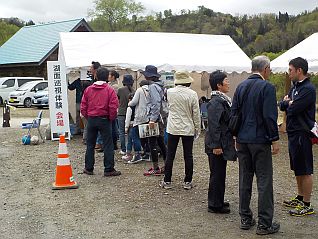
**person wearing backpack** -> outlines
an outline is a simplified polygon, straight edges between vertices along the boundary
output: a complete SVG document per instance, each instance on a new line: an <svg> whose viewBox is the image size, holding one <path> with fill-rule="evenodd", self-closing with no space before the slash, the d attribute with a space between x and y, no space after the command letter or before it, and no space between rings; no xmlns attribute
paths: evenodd
<svg viewBox="0 0 318 239"><path fill-rule="evenodd" d="M148 118L148 106L150 99L149 91L149 87L150 81L144 80L142 80L139 84L140 87L137 89L135 93L133 98L128 104L129 107L134 107L135 105L135 115L133 125L133 130L135 130L139 137L138 125L148 123L149 119ZM145 161L150 161L150 150L148 145L147 138L141 138L140 140L142 145L143 151L142 159Z"/></svg>
<svg viewBox="0 0 318 239"><path fill-rule="evenodd" d="M156 123L158 123L160 132L163 132L163 124L162 117L160 113L162 106L162 102L164 95L163 83L160 79L161 74L158 74L156 67L152 65L148 65L145 67L145 71L140 72L145 76L146 80L151 81L151 83L149 86L149 96L150 96L147 108L148 112L149 127L154 128ZM157 143L160 148L164 162L166 159L166 147L164 143L164 139L162 135L157 136L152 136L148 138L149 145L151 154L151 158L153 163L153 167L144 172L144 176L149 176L153 175L157 176L162 175L164 171L164 166L163 168L159 168L158 157Z"/></svg>

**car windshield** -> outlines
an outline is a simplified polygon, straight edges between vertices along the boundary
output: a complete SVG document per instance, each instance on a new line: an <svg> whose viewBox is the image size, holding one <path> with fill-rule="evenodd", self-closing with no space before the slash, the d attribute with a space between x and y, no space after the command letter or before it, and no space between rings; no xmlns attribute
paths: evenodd
<svg viewBox="0 0 318 239"><path fill-rule="evenodd" d="M20 87L16 90L18 91L25 91L29 89L34 85L35 85L35 81L31 81L33 82L28 82L24 84Z"/></svg>

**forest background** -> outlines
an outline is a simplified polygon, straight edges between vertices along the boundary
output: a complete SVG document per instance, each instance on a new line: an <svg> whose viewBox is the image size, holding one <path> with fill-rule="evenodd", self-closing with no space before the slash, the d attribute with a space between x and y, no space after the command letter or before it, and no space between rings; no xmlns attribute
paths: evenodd
<svg viewBox="0 0 318 239"><path fill-rule="evenodd" d="M106 32L111 31L140 32L170 32L181 33L229 35L242 49L250 58L262 54L266 55L272 60L304 39L314 33L318 32L318 7L312 11L306 11L302 12L297 15L291 15L286 12L281 12L268 14L246 15L232 15L214 11L203 6L199 6L196 10L183 10L174 14L170 8L162 12L152 12L145 15L146 10L141 3L130 0L95 0L91 9L88 9L88 22L94 31ZM17 17L7 18L0 18L0 46L19 30L22 26L35 25L32 20L25 21ZM285 82L286 76L283 74L272 74L270 80L276 87L278 100L284 96L285 90ZM318 75L310 77L318 89Z"/></svg>

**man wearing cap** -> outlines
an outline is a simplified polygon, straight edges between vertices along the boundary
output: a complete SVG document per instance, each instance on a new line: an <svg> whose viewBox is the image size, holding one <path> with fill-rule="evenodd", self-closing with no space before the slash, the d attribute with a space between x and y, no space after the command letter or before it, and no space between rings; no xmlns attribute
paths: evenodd
<svg viewBox="0 0 318 239"><path fill-rule="evenodd" d="M175 88L167 89L167 97L169 105L169 111L167 127L168 141L167 158L165 164L165 175L164 180L160 182L159 186L166 189L171 189L171 181L173 164L180 137L182 140L184 161L185 163L185 175L183 187L184 189L188 190L192 188L193 164L193 146L194 136L199 134L200 126L200 113L198 96L196 92L189 88L193 80L188 72L175 72Z"/></svg>
<svg viewBox="0 0 318 239"><path fill-rule="evenodd" d="M114 153L111 132L111 122L117 117L118 99L116 95L115 90L106 83L109 72L106 68L102 68L97 69L96 76L97 81L86 89L83 95L81 105L81 114L88 120L87 127L88 132L87 139L87 147L85 157L85 166L83 173L90 175L94 174L94 165L95 161L94 150L98 131L100 132L102 137L104 150L104 176L117 176L121 174L121 172L114 169Z"/></svg>
<svg viewBox="0 0 318 239"><path fill-rule="evenodd" d="M144 71L140 72L145 76L146 80L151 81L151 83L149 86L149 93L150 99L148 103L148 110L149 127L154 129L154 123L158 123L159 127L159 131L163 132L163 125L162 118L160 112L164 95L163 83L159 79L161 75L157 73L157 68L152 65L147 65ZM144 171L144 176L159 175L163 174L163 169L160 169L158 162L158 158L157 143L160 148L164 161L166 160L166 147L164 143L164 139L162 135L157 136L153 136L148 138L151 154L151 158L154 166L145 172Z"/></svg>

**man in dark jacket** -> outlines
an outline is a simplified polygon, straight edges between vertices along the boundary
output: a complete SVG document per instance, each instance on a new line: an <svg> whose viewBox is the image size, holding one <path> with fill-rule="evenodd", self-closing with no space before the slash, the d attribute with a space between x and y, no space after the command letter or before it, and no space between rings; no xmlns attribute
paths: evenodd
<svg viewBox="0 0 318 239"><path fill-rule="evenodd" d="M293 207L296 209L290 210L290 215L295 216L301 216L313 214L315 210L310 206L310 201L313 185L313 157L310 128L311 130L315 123L315 115L316 93L315 87L311 84L310 80L307 76L308 64L305 59L299 57L290 61L289 66L289 76L293 83L293 86L288 95L285 96L283 101L280 102L280 109L286 112L287 116L287 127L290 162L290 165L295 174L298 188L298 195L291 199L283 202L284 206Z"/></svg>
<svg viewBox="0 0 318 239"><path fill-rule="evenodd" d="M91 80L76 78L78 79L74 80L71 84L69 82L68 84L68 89L72 91L75 90L76 92L76 101L75 99L76 105L76 130L75 134L79 134L81 133L80 122L80 105L82 97L82 95L85 89L91 84L90 81Z"/></svg>
<svg viewBox="0 0 318 239"><path fill-rule="evenodd" d="M250 208L250 204L253 178L255 173L257 179L258 197L258 225L256 233L262 235L270 234L278 232L280 227L278 223L273 222L274 203L273 202L273 179L272 154L277 154L279 150L277 142L279 139L277 123L277 115L276 92L274 86L267 81L271 72L270 67L270 60L265 56L257 56L252 61L252 75L238 86L234 95L232 109L232 114L235 114L242 107L242 123L237 136L237 146L239 162L239 195L240 199L239 208L241 219L241 223L240 228L246 230L250 229L256 223ZM245 91L249 88L248 92Z"/></svg>

